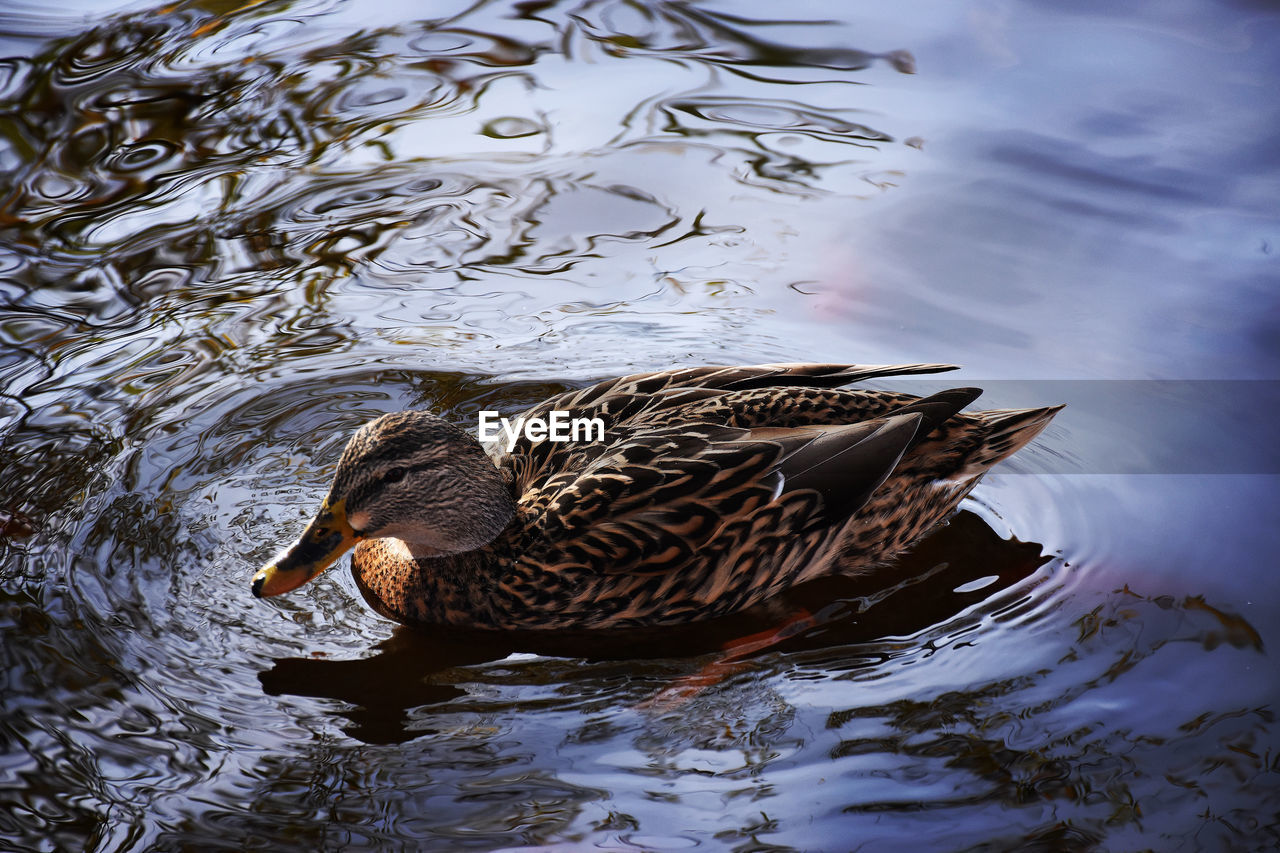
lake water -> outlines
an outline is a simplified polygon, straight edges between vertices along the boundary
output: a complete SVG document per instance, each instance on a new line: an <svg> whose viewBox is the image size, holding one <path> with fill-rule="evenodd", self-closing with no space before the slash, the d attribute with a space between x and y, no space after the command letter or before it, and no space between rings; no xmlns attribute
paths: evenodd
<svg viewBox="0 0 1280 853"><path fill-rule="evenodd" d="M16 851L611 849L728 850L1272 849L1280 843L1280 519L1275 419L1280 410L1280 8L1257 0L1065 4L1003 0L901 4L674 2L71 2L45 7L23 0L0 11L0 848ZM879 384L909 390L982 384L985 406L1069 404L1046 433L979 486L958 517L877 582L821 581L786 597L818 620L783 643L727 665L719 648L772 622L769 612L649 635L543 637L401 630L368 610L343 565L291 595L261 603L248 594L251 573L301 530L353 428L384 411L425 406L470 427L481 408L509 412L594 379L682 364L952 362L965 370L939 380Z"/></svg>

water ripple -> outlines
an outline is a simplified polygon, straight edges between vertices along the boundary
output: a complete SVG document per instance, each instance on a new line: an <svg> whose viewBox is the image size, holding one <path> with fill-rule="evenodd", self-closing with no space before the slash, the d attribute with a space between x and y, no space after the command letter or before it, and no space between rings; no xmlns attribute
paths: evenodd
<svg viewBox="0 0 1280 853"><path fill-rule="evenodd" d="M1257 69L1253 17L1178 43L1177 62L1198 72L1131 108L1108 84L1078 88L1088 105L1060 115L1008 82L1051 72L1039 57L1094 56L1017 41L1032 31L1052 46L1090 44L1097 16L1047 28L1036 5L1011 11L1012 25L937 10L908 31L900 21L768 20L688 2L446 2L415 20L386 5L318 2L178 5L81 21L42 10L0 12L10 57L0 59L0 665L5 674L0 832L14 849L242 849L246 844L352 848L781 846L838 849L854 836L914 846L1167 846L1192 835L1208 845L1269 837L1259 818L1275 812L1265 603L1273 498L1256 478L1146 484L1111 476L1050 476L1088 443L1063 427L983 483L963 512L887 574L815 584L774 604L815 614L812 628L732 667L721 665L723 643L776 625L776 611L654 636L540 637L397 631L368 610L347 573L331 570L300 594L265 604L247 596L246 579L306 522L351 431L383 411L426 406L467 427L483 407L509 412L599 377L694 362L975 359L1007 370L1062 348L1059 368L1089 372L1125 341L1199 364L1229 326L1234 352L1266 354L1271 187L1263 110L1233 123L1230 98L1194 99L1227 45L1234 81ZM1171 20L1113 30L1116 63L1155 54ZM1151 264L1164 270L1160 302L1081 304L1081 295L1152 281ZM1174 285L1200 270L1216 283L1211 306ZM1188 422L1220 437L1236 414ZM911 33L922 74L910 52L874 33ZM1247 162L1249 173L1200 168L1209 160ZM1021 63L998 70L983 50Z"/></svg>

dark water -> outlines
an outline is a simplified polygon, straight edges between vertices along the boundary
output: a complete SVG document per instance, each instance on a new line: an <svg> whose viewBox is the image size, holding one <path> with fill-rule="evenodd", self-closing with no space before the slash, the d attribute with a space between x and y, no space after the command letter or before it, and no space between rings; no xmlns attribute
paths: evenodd
<svg viewBox="0 0 1280 853"><path fill-rule="evenodd" d="M0 293L0 847L6 850L493 849L556 844L563 849L1269 849L1280 842L1280 590L1275 423L1280 344L1280 100L1280 15L1263 2L788 4L614 2L248 3L79 3L4 6L0 18ZM382 411L426 405L470 426L479 408L510 410L595 378L686 363L947 361L966 365L955 384L989 384L991 404L1070 402L1049 432L976 490L963 513L888 576L822 583L789 597L818 621L780 646L729 665L715 663L722 644L770 624L768 613L646 637L479 636L401 631L369 612L344 569L270 604L248 597L248 576L300 529L352 428Z"/></svg>

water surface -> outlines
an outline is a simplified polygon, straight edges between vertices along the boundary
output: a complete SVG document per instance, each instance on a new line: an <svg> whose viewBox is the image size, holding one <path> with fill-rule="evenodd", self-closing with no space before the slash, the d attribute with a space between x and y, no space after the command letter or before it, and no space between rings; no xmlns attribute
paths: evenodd
<svg viewBox="0 0 1280 853"><path fill-rule="evenodd" d="M0 17L0 824L6 850L495 849L542 845L613 849L1263 849L1280 843L1276 463L1280 150L1274 146L1280 26L1273 7L1240 1L1073 5L974 1L893 6L698 2L120 3L82 0L59 9L9 3ZM509 412L598 378L683 364L798 361L962 363L955 385L987 384L990 405L1070 404L1044 436L981 485L960 515L889 573L797 589L781 607L814 612L816 625L731 667L715 664L722 644L772 624L775 611L640 637L489 635L401 630L370 613L342 567L279 601L251 600L247 578L297 532L319 499L349 431L381 412L422 405L470 427L481 408Z"/></svg>

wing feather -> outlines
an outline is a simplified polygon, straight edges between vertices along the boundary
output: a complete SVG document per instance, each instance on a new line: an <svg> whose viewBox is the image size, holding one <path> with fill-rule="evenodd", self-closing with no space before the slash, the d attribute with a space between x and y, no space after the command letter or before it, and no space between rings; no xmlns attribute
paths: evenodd
<svg viewBox="0 0 1280 853"><path fill-rule="evenodd" d="M548 568L590 568L610 574L656 574L676 572L715 548L717 537L728 530L736 537L776 516L781 501L787 503L795 530L811 530L841 524L864 503L891 472L916 434L922 414L908 413L854 425L752 430L701 425L636 434L595 460L576 476L549 479L545 491L528 500L545 507L536 525L541 536L527 548L524 558ZM800 491L811 495L803 501L790 500Z"/></svg>
<svg viewBox="0 0 1280 853"><path fill-rule="evenodd" d="M694 411L700 402L715 410L718 400L732 393L749 401L740 413L745 425L756 425L749 416L752 405L764 409L760 416L767 417L768 403L775 402L770 394L758 401L749 392L764 389L828 389L882 376L926 374L956 369L952 364L869 365L809 364L768 364L736 367L696 367L630 375L554 396L523 412L521 418L544 418L552 411L566 411L570 418L600 418L606 427L604 442L531 442L522 435L508 454L498 454L499 462L510 470L518 495L559 470L580 469L640 427L681 424L680 412ZM649 451L636 449L638 456Z"/></svg>

